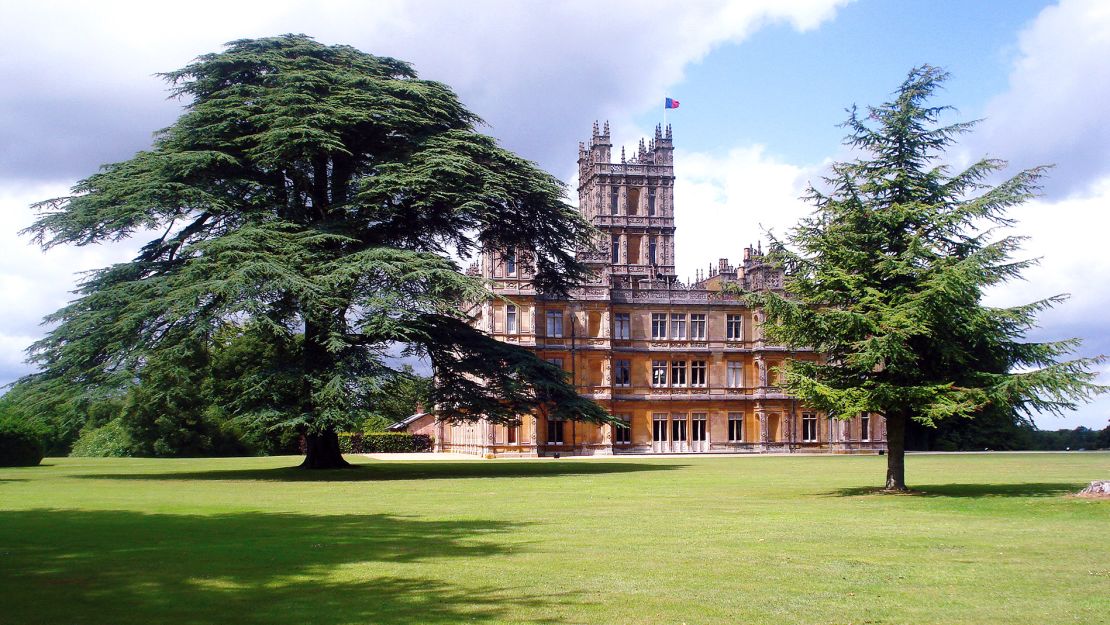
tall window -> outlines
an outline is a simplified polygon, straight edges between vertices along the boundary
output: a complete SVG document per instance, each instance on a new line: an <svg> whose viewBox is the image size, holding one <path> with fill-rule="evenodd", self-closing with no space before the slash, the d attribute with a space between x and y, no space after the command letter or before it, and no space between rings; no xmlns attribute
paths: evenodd
<svg viewBox="0 0 1110 625"><path fill-rule="evenodd" d="M676 360L671 362L671 385L675 387L685 387L687 383L686 372L686 360Z"/></svg>
<svg viewBox="0 0 1110 625"><path fill-rule="evenodd" d="M657 259L657 237L653 236L649 236L649 241L648 256L650 265L654 265L658 264Z"/></svg>
<svg viewBox="0 0 1110 625"><path fill-rule="evenodd" d="M619 421L613 428L613 440L614 444L631 444L631 438L630 415L625 414L623 415L615 415Z"/></svg>
<svg viewBox="0 0 1110 625"><path fill-rule="evenodd" d="M815 413L807 412L802 414L802 438L803 442L815 442L818 440L817 436L818 421Z"/></svg>
<svg viewBox="0 0 1110 625"><path fill-rule="evenodd" d="M686 325L687 323L685 314L677 314L673 313L670 315L671 323L671 339L676 340L682 340L686 338Z"/></svg>
<svg viewBox="0 0 1110 625"><path fill-rule="evenodd" d="M703 442L707 440L707 422L705 413L691 413L691 442Z"/></svg>
<svg viewBox="0 0 1110 625"><path fill-rule="evenodd" d="M619 339L630 339L630 313L614 313L614 338Z"/></svg>
<svg viewBox="0 0 1110 625"><path fill-rule="evenodd" d="M553 357L545 359L547 362L552 364L556 366L561 369L563 368L563 359L560 357Z"/></svg>
<svg viewBox="0 0 1110 625"><path fill-rule="evenodd" d="M548 310L546 313L546 336L558 338L563 336L563 318L561 310Z"/></svg>
<svg viewBox="0 0 1110 625"><path fill-rule="evenodd" d="M620 239L619 235L612 235L611 240L611 264L619 264L620 258Z"/></svg>
<svg viewBox="0 0 1110 625"><path fill-rule="evenodd" d="M870 417L869 413L861 413L860 417L861 433L860 440L864 442L868 442L871 440L870 433Z"/></svg>
<svg viewBox="0 0 1110 625"><path fill-rule="evenodd" d="M506 428L506 444L516 444L518 436L517 435L518 426L508 425Z"/></svg>
<svg viewBox="0 0 1110 625"><path fill-rule="evenodd" d="M736 442L743 442L743 413L739 412L730 412L728 415L728 435L729 441Z"/></svg>
<svg viewBox="0 0 1110 625"><path fill-rule="evenodd" d="M622 387L627 387L631 385L631 367L630 360L624 359L617 359L613 361L613 382L615 386Z"/></svg>
<svg viewBox="0 0 1110 625"><path fill-rule="evenodd" d="M610 215L618 215L619 191L619 187L615 185L611 187L610 200Z"/></svg>
<svg viewBox="0 0 1110 625"><path fill-rule="evenodd" d="M515 251L511 251L505 256L506 275L511 276L516 276L517 272L517 259Z"/></svg>
<svg viewBox="0 0 1110 625"><path fill-rule="evenodd" d="M664 442L668 440L667 435L667 413L653 413L653 441L658 442Z"/></svg>
<svg viewBox="0 0 1110 625"><path fill-rule="evenodd" d="M690 385L696 387L704 387L707 383L707 362L695 360L690 363Z"/></svg>
<svg viewBox="0 0 1110 625"><path fill-rule="evenodd" d="M652 339L666 339L667 337L666 329L667 323L667 315L664 313L652 313Z"/></svg>
<svg viewBox="0 0 1110 625"><path fill-rule="evenodd" d="M648 215L653 217L656 213L656 191L654 187L650 187L648 191Z"/></svg>
<svg viewBox="0 0 1110 625"><path fill-rule="evenodd" d="M547 420L547 444L553 444L560 445L564 443L564 422L561 420Z"/></svg>
<svg viewBox="0 0 1110 625"><path fill-rule="evenodd" d="M730 341L738 341L742 340L743 332L742 319L742 315L736 314L730 314L726 316L726 339Z"/></svg>
<svg viewBox="0 0 1110 625"><path fill-rule="evenodd" d="M516 334L518 331L518 324L517 320L518 314L517 307L511 304L506 306L506 332L510 334Z"/></svg>
<svg viewBox="0 0 1110 625"><path fill-rule="evenodd" d="M672 416L672 441L677 442L687 442L687 428L686 415L683 413L674 413Z"/></svg>
<svg viewBox="0 0 1110 625"><path fill-rule="evenodd" d="M695 313L690 315L690 340L705 340L706 336L706 316L703 312L699 314Z"/></svg>
<svg viewBox="0 0 1110 625"><path fill-rule="evenodd" d="M665 387L667 384L667 361L663 360L652 360L652 386L659 387Z"/></svg>
<svg viewBox="0 0 1110 625"><path fill-rule="evenodd" d="M727 375L726 384L728 388L741 388L743 385L743 363L739 361L728 361L726 375Z"/></svg>

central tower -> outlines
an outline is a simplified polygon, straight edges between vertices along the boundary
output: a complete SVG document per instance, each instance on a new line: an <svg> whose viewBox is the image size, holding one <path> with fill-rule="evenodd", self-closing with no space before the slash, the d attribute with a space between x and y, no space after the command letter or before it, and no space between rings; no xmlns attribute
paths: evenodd
<svg viewBox="0 0 1110 625"><path fill-rule="evenodd" d="M579 206L584 215L602 233L596 249L602 253L585 254L582 258L613 288L640 288L645 281L669 284L675 281L673 184L673 147L670 127L657 126L652 140L646 143L641 139L637 152L628 159L622 146L619 163L613 157L608 121L601 129L595 121L591 142L579 144Z"/></svg>

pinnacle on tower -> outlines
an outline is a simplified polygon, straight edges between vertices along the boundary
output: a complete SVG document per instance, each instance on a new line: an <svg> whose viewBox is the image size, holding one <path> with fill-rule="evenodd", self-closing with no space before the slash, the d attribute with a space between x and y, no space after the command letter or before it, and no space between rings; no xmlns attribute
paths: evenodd
<svg viewBox="0 0 1110 625"><path fill-rule="evenodd" d="M668 139L672 139L672 134L671 125L667 124L665 133L665 137Z"/></svg>
<svg viewBox="0 0 1110 625"><path fill-rule="evenodd" d="M599 135L599 125L598 121L595 120L593 123L593 137L598 139Z"/></svg>
<svg viewBox="0 0 1110 625"><path fill-rule="evenodd" d="M657 124L655 130L655 138L657 139L661 139L662 137L661 128L661 124Z"/></svg>
<svg viewBox="0 0 1110 625"><path fill-rule="evenodd" d="M625 150L624 146L622 146L621 151L621 162L624 163L626 162Z"/></svg>
<svg viewBox="0 0 1110 625"><path fill-rule="evenodd" d="M609 136L610 132L609 123L607 119L604 124L604 135Z"/></svg>

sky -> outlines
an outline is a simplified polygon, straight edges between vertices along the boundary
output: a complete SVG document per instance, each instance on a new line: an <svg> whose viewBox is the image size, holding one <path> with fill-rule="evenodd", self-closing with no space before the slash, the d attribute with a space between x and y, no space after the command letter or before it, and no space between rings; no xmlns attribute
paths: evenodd
<svg viewBox="0 0 1110 625"><path fill-rule="evenodd" d="M675 139L677 262L680 278L721 258L739 259L743 246L786 230L812 208L799 199L834 161L848 157L840 126L848 107L880 104L888 99L911 68L925 63L945 68L952 76L935 102L955 107L946 121L983 120L948 153L954 167L985 156L1010 161L1009 174L1044 163L1054 165L1040 197L1010 212L1019 222L1010 233L1028 237L1023 254L1041 261L1020 281L992 290L986 298L991 305L1012 305L1066 292L1071 300L1043 315L1030 340L1081 337L1081 355L1110 354L1110 257L1106 243L1110 186L1110 3L1099 1L810 0L545 2L535 0L242 2L198 0L188 5L148 2L0 2L0 86L0 385L30 372L23 350L46 331L40 320L67 302L81 272L131 258L141 242L54 248L44 253L17 232L33 222L32 202L62 195L78 180L150 146L152 133L171 124L181 111L156 73L176 69L232 40L295 32L412 62L422 77L447 82L487 124L483 130L573 186L578 141L588 140L593 120L610 120L615 143L633 149L662 119L664 97L679 99L681 107L667 114ZM1040 428L1105 427L1110 416L1110 395L1063 417L1039 416ZM1110 385L1110 365L1101 365L1100 382Z"/></svg>

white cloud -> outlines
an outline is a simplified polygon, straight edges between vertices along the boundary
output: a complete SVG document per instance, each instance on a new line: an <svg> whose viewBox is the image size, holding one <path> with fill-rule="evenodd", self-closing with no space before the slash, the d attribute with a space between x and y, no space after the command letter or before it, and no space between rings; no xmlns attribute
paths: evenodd
<svg viewBox="0 0 1110 625"><path fill-rule="evenodd" d="M986 153L1005 159L1022 168L1045 164L1057 164L1047 181L1046 190L1053 198L1080 191L1110 172L1110 126L1107 122L1106 109L1110 96L1110 3L1100 0L1063 0L1059 5L1046 8L1018 37L1018 55L1009 79L1009 89L987 104L984 123L968 145L972 154Z"/></svg>
<svg viewBox="0 0 1110 625"><path fill-rule="evenodd" d="M694 270L717 266L717 258L727 258L735 265L741 260L743 248L760 240L766 243L766 230L781 238L802 217L810 213L813 208L799 199L807 185L819 170L819 166L800 166L784 162L766 154L764 145L751 145L732 149L722 156L676 149L676 245L677 271L683 280L694 275Z"/></svg>

